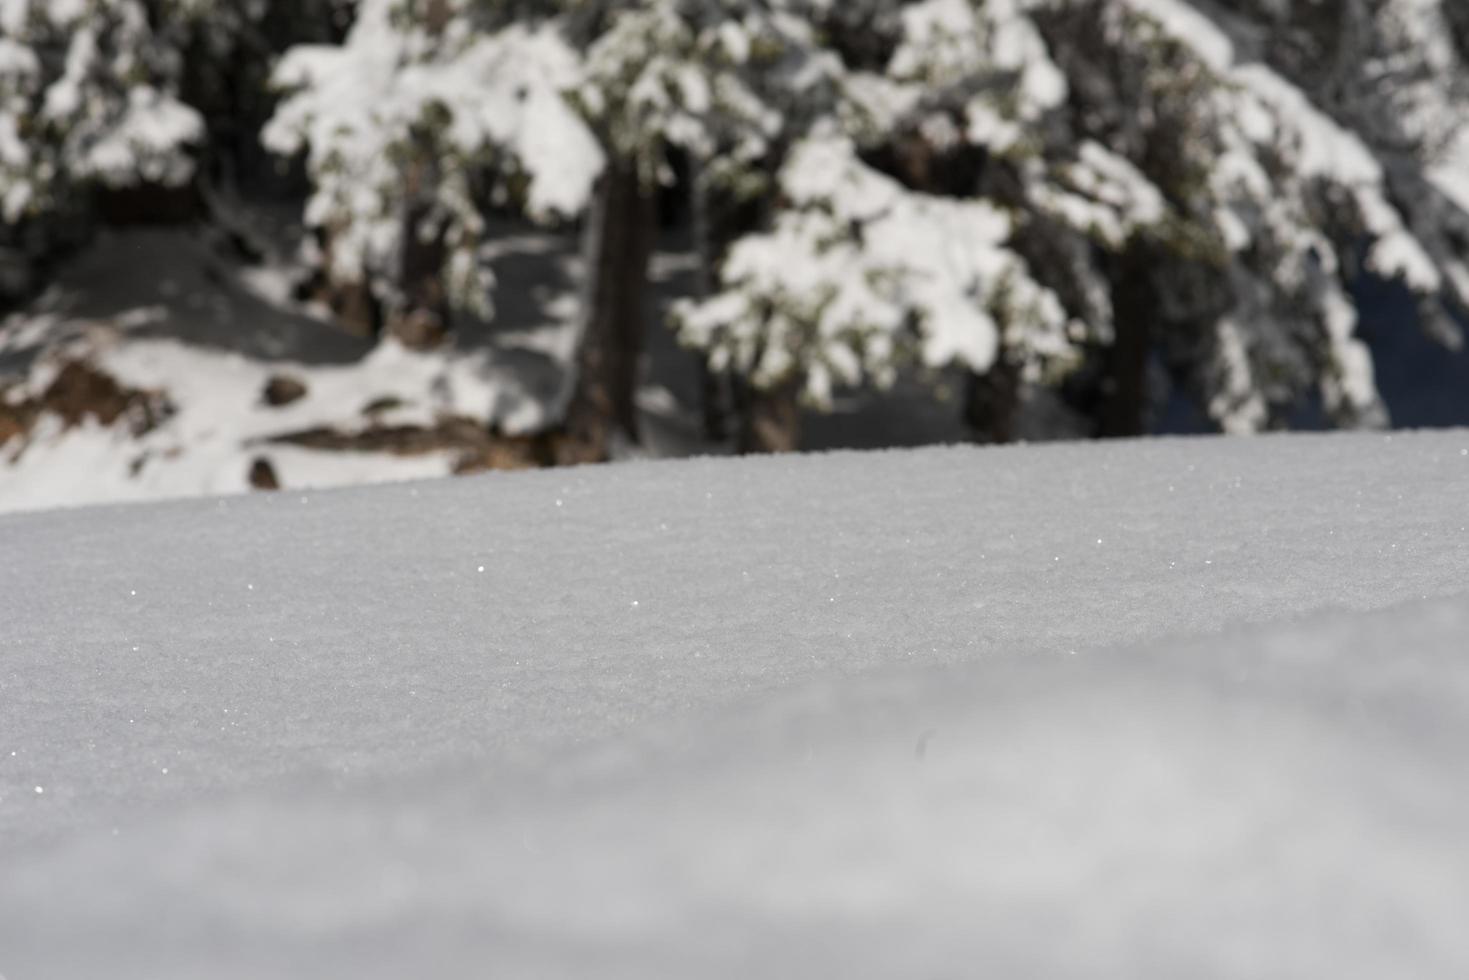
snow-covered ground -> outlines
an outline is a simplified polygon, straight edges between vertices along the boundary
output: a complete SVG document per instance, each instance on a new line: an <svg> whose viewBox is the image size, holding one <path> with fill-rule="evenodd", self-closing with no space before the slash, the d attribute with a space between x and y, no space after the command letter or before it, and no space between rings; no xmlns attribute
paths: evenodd
<svg viewBox="0 0 1469 980"><path fill-rule="evenodd" d="M0 516L0 972L9 977L631 976L1462 977L1469 971L1469 794L1462 779L1469 724L1469 431L1389 436L1304 436L645 463L345 490Z"/></svg>
<svg viewBox="0 0 1469 980"><path fill-rule="evenodd" d="M494 258L513 274L531 268L538 281L512 281L510 291L521 294L496 329L469 327L450 347L430 352L409 351L390 340L374 346L332 326L291 299L289 277L296 271L287 263L244 264L203 235L177 230L131 230L107 234L68 264L45 295L0 323L0 396L12 403L42 398L64 365L82 361L129 389L162 393L171 411L144 432L120 423L67 426L49 412L24 436L0 443L0 511L247 491L254 461L267 460L284 488L312 488L449 474L456 462L449 451L410 456L381 452L325 451L278 444L277 438L318 428L358 434L371 427L432 427L444 418L464 418L514 434L546 425L574 335L575 295L555 276L574 258L550 236L505 236ZM279 375L302 383L304 396L279 408L262 400L266 383Z"/></svg>
<svg viewBox="0 0 1469 980"><path fill-rule="evenodd" d="M500 285L493 323L461 316L453 341L437 351L410 351L389 338L375 345L333 326L324 312L292 299L291 281L304 271L285 259L245 263L216 237L173 228L110 231L64 266L51 288L24 308L0 320L0 512L249 492L252 467L264 460L281 488L305 490L449 475L460 459L455 447L412 453L285 444L281 439L324 428L348 436L390 428L429 429L456 418L512 436L536 432L553 423L568 382L577 331L579 259L574 235L506 225L486 252ZM697 356L679 345L663 319L671 303L695 290L697 261L685 233L667 234L650 267L652 294L644 384L639 394L644 442L638 454L660 458L727 452L703 438ZM865 448L962 442L969 438L954 399L944 400L915 379L904 378L890 392L846 392L828 411L808 414L805 442L809 448ZM144 427L126 416L106 425L91 417L70 425L48 408L23 435L6 436L6 404L43 401L64 366L83 362L130 391L157 394L169 409ZM305 394L285 406L267 404L262 392L275 377L300 382ZM285 236L268 230L252 236L267 241Z"/></svg>

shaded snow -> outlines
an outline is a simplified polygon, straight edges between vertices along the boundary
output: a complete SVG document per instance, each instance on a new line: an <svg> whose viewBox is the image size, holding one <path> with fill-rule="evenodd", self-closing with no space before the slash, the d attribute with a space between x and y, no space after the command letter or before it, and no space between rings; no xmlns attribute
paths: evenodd
<svg viewBox="0 0 1469 980"><path fill-rule="evenodd" d="M1469 854L1462 837L1469 804L1458 776L1467 726L1469 432L1428 435L1287 437L641 464L348 491L0 517L0 591L8 605L0 661L0 969L14 976L471 976L902 975L1459 977L1468 965Z"/></svg>

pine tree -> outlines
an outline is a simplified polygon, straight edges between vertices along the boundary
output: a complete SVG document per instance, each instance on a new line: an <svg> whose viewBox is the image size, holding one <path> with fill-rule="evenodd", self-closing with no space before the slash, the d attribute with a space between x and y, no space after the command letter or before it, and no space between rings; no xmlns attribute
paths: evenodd
<svg viewBox="0 0 1469 980"><path fill-rule="evenodd" d="M721 270L719 294L683 310L684 337L761 388L798 381L811 403L822 405L833 384L883 383L904 366L964 366L975 373L971 414L993 437L1014 436L1021 403L1064 387L1078 421L1099 435L1146 431L1154 366L1163 362L1191 388L1216 424L1232 432L1281 425L1304 399L1316 397L1339 425L1377 425L1385 418L1366 349L1356 338L1351 283L1363 272L1404 281L1432 310L1443 296L1462 303L1464 215L1432 180L1430 137L1448 134L1457 105L1447 84L1464 76L1447 41L1425 56L1404 39L1450 38L1443 6L1404 2L1371 4L1373 58L1399 69L1377 93L1344 94L1337 101L1252 55L1244 40L1265 34L1263 17L1171 0L927 0L864 4L867 28L844 26L833 6L809 11L842 65L837 99L784 156L776 208L765 228L735 244Z"/></svg>
<svg viewBox="0 0 1469 980"><path fill-rule="evenodd" d="M167 34L158 30L159 17L180 14L167 2L158 13L140 0L70 0L63 2L8 0L0 5L0 217L6 239L21 243L28 254L45 254L66 224L59 219L67 212L85 212L92 189L148 185L164 188L182 188L194 178L196 153L204 137L203 119L176 96L181 61Z"/></svg>
<svg viewBox="0 0 1469 980"><path fill-rule="evenodd" d="M1443 184L1463 177L1439 177L1440 164L1462 146L1469 109L1469 7L1449 0L1406 2L1355 0L1339 4L1296 2L1249 8L1264 59L1308 95L1323 112L1359 136L1381 162L1390 199L1440 275L1436 277L1424 270L1417 287L1424 326L1451 347L1462 343L1462 336L1450 313L1469 313L1469 273L1461 243L1469 227L1464 221L1462 203L1447 196Z"/></svg>
<svg viewBox="0 0 1469 980"><path fill-rule="evenodd" d="M321 262L356 301L360 317L417 336L441 332L456 305L487 312L490 276L478 257L487 209L506 208L552 223L588 216L587 325L567 424L585 457L604 458L617 438L637 441L636 390L655 193L678 179L691 197L709 289L678 308L680 337L705 357L712 374L735 378L744 449L795 446L798 399L820 409L839 388L888 384L902 372L969 374L966 414L983 438L1005 440L1047 431L1119 435L1147 432L1161 367L1227 432L1283 425L1303 402L1316 400L1338 425L1378 425L1385 419L1351 291L1361 275L1400 280L1419 297L1426 324L1448 341L1469 293L1469 221L1444 174L1461 141L1466 25L1457 5L1433 0L1250 0L1228 5L1207 0L565 0L362 0L344 44L294 48L273 75L287 95L264 134L277 153L304 155L315 190L306 210Z"/></svg>
<svg viewBox="0 0 1469 980"><path fill-rule="evenodd" d="M171 6L158 14L180 59L178 90L180 99L198 111L205 121L208 141L202 165L211 183L224 190L245 194L270 181L277 169L260 142L260 132L274 111L276 101L269 85L272 69L283 52L296 45L340 43L352 20L358 0L166 0Z"/></svg>
<svg viewBox="0 0 1469 980"><path fill-rule="evenodd" d="M489 207L511 209L547 223L573 218L585 209L604 159L594 138L561 93L575 81L578 61L553 22L533 13L541 5L437 0L361 0L354 23L342 46L305 45L289 51L276 70L273 82L288 94L263 133L267 147L284 156L304 154L314 189L304 217L317 236L319 259L337 286L369 292L387 330L415 340L431 339L446 330L454 307L489 315L493 280L480 255ZM375 319L360 302L360 320Z"/></svg>
<svg viewBox="0 0 1469 980"><path fill-rule="evenodd" d="M22 295L35 280L33 267L63 246L82 241L99 222L194 220L207 216L199 181L209 171L227 171L229 177L260 169L257 135L269 103L263 79L279 48L297 39L324 36L353 0L138 0L8 0L0 5L0 244L7 268L20 271L0 293Z"/></svg>
<svg viewBox="0 0 1469 980"><path fill-rule="evenodd" d="M822 26L836 70L825 109L795 141L778 173L777 209L767 229L735 243L723 267L719 294L682 310L683 336L759 388L792 389L817 408L829 403L834 387L890 383L902 367L942 368L958 364L987 377L1045 376L1067 362L1082 325L1068 314L1055 291L1038 281L1010 241L1018 233L1001 185L1007 178L990 160L1018 149L1027 127L1060 92L1054 69L1041 60L1038 34L1004 5L867 3L860 11L843 5L813 5L805 14Z"/></svg>
<svg viewBox="0 0 1469 980"><path fill-rule="evenodd" d="M1385 418L1366 349L1354 336L1357 314L1349 286L1362 272L1403 281L1433 310L1464 254L1447 247L1442 225L1464 217L1452 206L1431 217L1402 190L1426 187L1422 162L1412 153L1390 148L1376 127L1387 110L1360 93L1335 100L1295 84L1249 50L1263 22L1219 16L1174 0L1130 0L1126 3L1068 6L1040 19L1055 55L1073 81L1072 128L1085 130L1096 119L1109 120L1097 137L1135 161L1163 194L1186 241L1205 245L1203 253L1168 246L1150 257L1143 286L1155 293L1151 326L1161 334L1151 343L1187 378L1216 422L1228 431L1247 431L1282 424L1300 401L1314 393L1331 419L1342 425L1380 424ZM1403 16L1420 3L1378 4L1375 17ZM1377 94L1412 98L1412 89L1402 77ZM1385 44L1393 37L1383 21L1363 35ZM1413 74L1426 64L1418 52L1399 50ZM1166 121L1150 131L1137 123L1150 118ZM1141 431L1139 412L1129 412L1134 422L1124 431ZM1270 4L1268 10L1289 13L1290 4ZM1364 50L1359 67L1370 70L1372 61Z"/></svg>
<svg viewBox="0 0 1469 980"><path fill-rule="evenodd" d="M567 28L585 54L584 77L574 97L600 138L611 163L603 180L598 219L619 218L594 224L590 295L594 300L580 367L581 381L568 420L596 455L605 455L610 437L637 438L633 401L638 353L645 315L642 299L649 247L650 201L658 186L672 181L670 158L684 161L705 261L716 264L731 241L749 227L775 189L771 174L791 139L814 117L813 108L827 103L836 61L820 48L813 23L780 4L754 5L736 0L636 0L571 4ZM619 432L602 431L602 421L610 418ZM614 212L615 202L633 202L625 212Z"/></svg>

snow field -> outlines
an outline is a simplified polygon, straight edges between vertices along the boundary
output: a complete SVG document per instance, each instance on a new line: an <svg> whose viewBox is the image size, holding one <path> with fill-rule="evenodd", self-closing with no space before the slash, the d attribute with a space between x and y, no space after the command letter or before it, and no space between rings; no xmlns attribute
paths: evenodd
<svg viewBox="0 0 1469 980"><path fill-rule="evenodd" d="M9 976L461 976L909 975L1454 977L1469 965L1461 924L1469 893L1460 751L1466 734L1469 435L1282 437L650 463L337 491L0 516L0 589L7 622L0 648L0 965Z"/></svg>

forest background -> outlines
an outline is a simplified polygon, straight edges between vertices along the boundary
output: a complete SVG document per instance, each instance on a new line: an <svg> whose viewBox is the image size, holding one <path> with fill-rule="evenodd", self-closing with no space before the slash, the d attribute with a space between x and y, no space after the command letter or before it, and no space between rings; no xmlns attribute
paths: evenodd
<svg viewBox="0 0 1469 980"><path fill-rule="evenodd" d="M5 0L0 6L0 509L659 456L920 444L1469 423L1469 360L1462 351L1469 282L1469 4L1440 0Z"/></svg>

